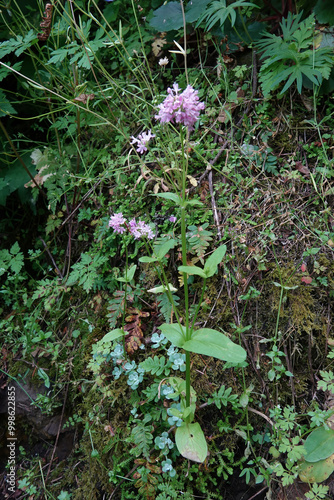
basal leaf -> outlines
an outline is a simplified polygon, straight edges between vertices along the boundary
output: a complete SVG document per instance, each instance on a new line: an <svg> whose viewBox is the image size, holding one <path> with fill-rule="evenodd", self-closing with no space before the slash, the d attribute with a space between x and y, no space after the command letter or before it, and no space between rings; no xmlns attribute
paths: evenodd
<svg viewBox="0 0 334 500"><path fill-rule="evenodd" d="M314 430L307 438L304 445L306 451L305 458L308 462L317 462L327 458L334 454L334 430L329 428L327 429L323 426Z"/></svg>
<svg viewBox="0 0 334 500"><path fill-rule="evenodd" d="M206 459L208 450L206 440L203 432L198 422L189 424L185 423L176 429L175 440L177 447L179 451L183 457L196 462L202 463Z"/></svg>
<svg viewBox="0 0 334 500"><path fill-rule="evenodd" d="M169 324L165 323L158 327L169 341L177 347L183 347L186 337L186 328L177 324Z"/></svg>

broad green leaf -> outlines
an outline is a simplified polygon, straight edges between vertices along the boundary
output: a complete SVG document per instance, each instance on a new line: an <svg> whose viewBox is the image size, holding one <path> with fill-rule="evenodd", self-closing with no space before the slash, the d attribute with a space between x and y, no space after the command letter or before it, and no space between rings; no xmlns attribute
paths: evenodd
<svg viewBox="0 0 334 500"><path fill-rule="evenodd" d="M334 470L334 454L326 459L313 463L306 461L302 462L299 466L299 477L303 482L310 483L320 483L324 481L331 475Z"/></svg>
<svg viewBox="0 0 334 500"><path fill-rule="evenodd" d="M183 20L181 6L179 2L171 1L154 11L153 19L150 22L150 26L156 29L160 32L165 32L173 30L177 30L183 26Z"/></svg>
<svg viewBox="0 0 334 500"><path fill-rule="evenodd" d="M188 424L185 423L176 429L175 440L177 447L179 451L183 457L196 462L202 463L206 459L208 450L207 447L207 443L203 432L198 422L194 423Z"/></svg>
<svg viewBox="0 0 334 500"><path fill-rule="evenodd" d="M318 1L313 9L319 23L322 24L328 24L332 27L334 24L334 16L333 5L332 3L327 1L328 0L318 0Z"/></svg>
<svg viewBox="0 0 334 500"><path fill-rule="evenodd" d="M334 452L334 430L329 428L327 429L323 426L314 430L307 438L304 445L306 451L305 458L308 462L317 462L321 460L326 459L331 456Z"/></svg>
<svg viewBox="0 0 334 500"><path fill-rule="evenodd" d="M207 260L205 263L204 270L206 277L210 277L214 275L216 271L219 264L220 264L226 253L226 249L227 249L226 245L222 245L216 249L213 253Z"/></svg>
<svg viewBox="0 0 334 500"><path fill-rule="evenodd" d="M178 195L174 193L169 192L165 193L159 193L155 194L155 196L173 201L178 205L180 205L182 204L182 200L179 195Z"/></svg>
<svg viewBox="0 0 334 500"><path fill-rule="evenodd" d="M235 363L243 362L246 358L246 351L240 346L232 342L227 336L216 330L203 328L193 332L191 339L178 346L188 351L215 357L215 358Z"/></svg>
<svg viewBox="0 0 334 500"><path fill-rule="evenodd" d="M122 337L125 334L123 330L119 328L112 330L105 335L99 342L100 343L110 342L117 339L118 338Z"/></svg>
<svg viewBox="0 0 334 500"><path fill-rule="evenodd" d="M186 337L186 328L177 324L169 324L165 323L158 327L169 341L177 347L183 347Z"/></svg>
<svg viewBox="0 0 334 500"><path fill-rule="evenodd" d="M185 12L186 22L189 23L195 22L202 14L205 10L206 6L212 1L210 0L191 0L187 5Z"/></svg>
<svg viewBox="0 0 334 500"><path fill-rule="evenodd" d="M202 269L197 266L180 266L179 265L178 270L180 273L186 273L190 275L197 275L203 277L201 278L205 278L207 277L203 269Z"/></svg>

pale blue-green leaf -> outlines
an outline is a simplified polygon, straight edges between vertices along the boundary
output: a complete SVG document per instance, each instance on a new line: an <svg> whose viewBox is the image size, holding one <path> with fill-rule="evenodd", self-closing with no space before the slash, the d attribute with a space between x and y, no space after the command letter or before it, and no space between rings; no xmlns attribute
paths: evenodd
<svg viewBox="0 0 334 500"><path fill-rule="evenodd" d="M206 459L208 450L206 440L203 432L198 422L189 424L185 423L176 429L175 438L176 445L179 451L183 457L196 462L202 463Z"/></svg>
<svg viewBox="0 0 334 500"><path fill-rule="evenodd" d="M240 346L232 342L227 336L216 330L203 328L192 333L191 339L185 342L181 347L188 351L211 356L224 361L239 363L245 361L246 357L246 351Z"/></svg>

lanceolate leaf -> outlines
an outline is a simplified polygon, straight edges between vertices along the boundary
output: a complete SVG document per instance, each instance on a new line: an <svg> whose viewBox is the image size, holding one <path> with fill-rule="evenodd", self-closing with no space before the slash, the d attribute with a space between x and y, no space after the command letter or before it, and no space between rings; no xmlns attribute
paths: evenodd
<svg viewBox="0 0 334 500"><path fill-rule="evenodd" d="M179 266L178 269L178 271L182 273L186 273L190 275L197 275L203 277L201 278L205 278L207 277L203 269L202 269L197 266Z"/></svg>
<svg viewBox="0 0 334 500"><path fill-rule="evenodd" d="M226 253L226 245L222 245L216 249L213 253L207 260L204 267L204 270L206 277L210 277L214 275L217 270L219 264L220 264Z"/></svg>

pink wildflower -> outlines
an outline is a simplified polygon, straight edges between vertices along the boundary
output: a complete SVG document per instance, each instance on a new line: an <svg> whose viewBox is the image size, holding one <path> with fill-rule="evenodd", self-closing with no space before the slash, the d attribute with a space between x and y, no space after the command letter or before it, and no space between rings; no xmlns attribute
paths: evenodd
<svg viewBox="0 0 334 500"><path fill-rule="evenodd" d="M126 219L124 218L122 213L112 215L109 222L109 226L116 232L122 234L127 230L137 239L142 238L140 237L145 236L149 239L153 239L155 236L150 226L143 221L136 222L135 217L128 223Z"/></svg>
<svg viewBox="0 0 334 500"><path fill-rule="evenodd" d="M199 117L200 111L205 108L205 104L199 101L198 95L198 91L194 90L192 86L188 85L184 91L179 95L180 89L177 83L173 83L173 88L168 88L167 91L168 95L161 105L159 105L159 114L154 117L164 123L173 122L182 124L186 126L191 130L193 130L195 124Z"/></svg>
<svg viewBox="0 0 334 500"><path fill-rule="evenodd" d="M137 153L138 151L141 155L142 154L147 151L147 145L150 140L156 136L150 132L152 131L149 128L148 132L144 132L137 137L139 138L135 138L133 135L131 138L132 139L131 144L137 144Z"/></svg>
<svg viewBox="0 0 334 500"><path fill-rule="evenodd" d="M177 219L175 216L170 216L168 220L173 223L175 223Z"/></svg>
<svg viewBox="0 0 334 500"><path fill-rule="evenodd" d="M148 239L152 239L154 238L154 234L150 226L144 222L140 220L141 221L136 222L135 218L131 220L129 224L130 228L129 230L131 234L136 238L134 239L138 239L143 236L147 236Z"/></svg>
<svg viewBox="0 0 334 500"><path fill-rule="evenodd" d="M109 227L110 227L116 232L122 234L125 230L127 228L122 225L125 223L126 223L126 219L124 218L122 213L112 215L109 222Z"/></svg>

